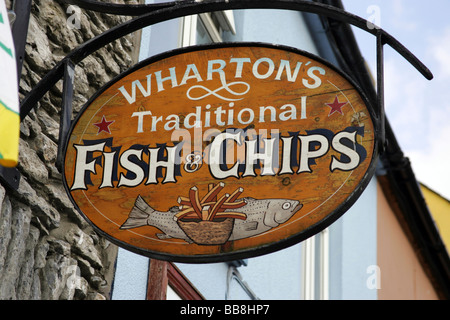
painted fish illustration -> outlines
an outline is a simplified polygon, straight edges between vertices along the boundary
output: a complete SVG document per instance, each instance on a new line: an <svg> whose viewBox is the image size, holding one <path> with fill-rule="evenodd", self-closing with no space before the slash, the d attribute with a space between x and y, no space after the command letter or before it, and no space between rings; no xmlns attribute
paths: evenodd
<svg viewBox="0 0 450 320"><path fill-rule="evenodd" d="M247 215L247 220L235 220L234 228L229 240L237 240L257 235L268 231L273 228L277 227L281 224L287 221L304 206L297 200L279 199L267 199L259 200L252 198L242 198L248 204L237 210Z"/></svg>
<svg viewBox="0 0 450 320"><path fill-rule="evenodd" d="M237 240L254 236L268 231L287 221L297 212L303 207L298 200L278 199L266 199L260 200L252 198L242 198L247 204L239 209L230 209L230 211L237 211L246 214L247 218L243 220L236 219L233 230L229 240ZM149 225L157 228L163 232L156 235L160 239L168 239L173 238L182 239L192 244L192 241L177 224L174 217L181 210L177 207L173 207L167 212L156 211L140 196L138 196L128 218L119 229L129 229Z"/></svg>
<svg viewBox="0 0 450 320"><path fill-rule="evenodd" d="M192 242L180 228L173 218L175 214L179 212L179 207L171 207L170 210L166 212L157 211L147 204L147 202L139 195L136 199L133 209L130 211L128 219L121 225L120 229L130 229L148 225L153 226L161 230L163 233L156 234L159 239L168 239L173 238L182 239L188 242Z"/></svg>

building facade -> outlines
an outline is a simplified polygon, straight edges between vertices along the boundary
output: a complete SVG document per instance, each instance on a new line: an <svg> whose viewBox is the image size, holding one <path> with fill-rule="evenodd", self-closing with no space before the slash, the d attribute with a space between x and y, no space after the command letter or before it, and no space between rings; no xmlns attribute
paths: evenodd
<svg viewBox="0 0 450 320"><path fill-rule="evenodd" d="M205 299L407 299L437 299L439 296L420 262L386 199L382 184L375 177L354 206L336 222L319 234L297 245L281 251L239 262L238 267L229 263L208 264L204 265L173 263L169 266L170 273L180 273L189 280L190 285ZM172 21L144 30L142 37L140 59L182 46L227 41L249 41L281 44L301 49L323 57L337 64L339 60L318 18L301 13L279 10L241 10L232 12L219 13L223 19L205 14ZM153 275L147 259L119 249L117 276L113 292L113 299L143 299L152 288L146 284L147 277ZM168 281L168 298L180 298L176 291L181 289L173 282L173 274ZM120 267L121 260L125 264L139 265L138 272L130 280L127 266ZM381 163L378 173L381 177L385 171ZM166 30L164 40L158 38Z"/></svg>

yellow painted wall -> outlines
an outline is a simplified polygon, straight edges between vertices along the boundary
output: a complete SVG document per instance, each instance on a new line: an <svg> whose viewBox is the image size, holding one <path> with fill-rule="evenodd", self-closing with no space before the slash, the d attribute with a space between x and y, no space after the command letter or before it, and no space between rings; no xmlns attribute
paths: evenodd
<svg viewBox="0 0 450 320"><path fill-rule="evenodd" d="M450 253L450 201L432 190L425 185L421 185L423 195L435 222L440 233L443 241L446 246L448 252Z"/></svg>

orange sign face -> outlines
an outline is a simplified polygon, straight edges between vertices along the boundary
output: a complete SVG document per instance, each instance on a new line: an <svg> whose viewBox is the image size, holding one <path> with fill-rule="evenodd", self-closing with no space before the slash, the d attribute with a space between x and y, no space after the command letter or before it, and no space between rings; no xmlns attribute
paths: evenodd
<svg viewBox="0 0 450 320"><path fill-rule="evenodd" d="M347 77L325 62L309 54L288 48L257 44L236 44L225 46L200 47L174 51L143 62L97 93L79 114L72 127L66 148L64 180L67 191L75 205L92 225L114 243L141 254L160 259L185 262L214 262L254 256L278 250L303 240L331 224L354 203L369 181L375 168L376 142L372 112L364 98Z"/></svg>

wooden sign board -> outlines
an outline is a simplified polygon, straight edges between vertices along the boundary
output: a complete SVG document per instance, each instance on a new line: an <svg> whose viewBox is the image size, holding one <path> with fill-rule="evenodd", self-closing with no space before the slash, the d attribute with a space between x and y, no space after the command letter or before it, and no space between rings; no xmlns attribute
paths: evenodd
<svg viewBox="0 0 450 320"><path fill-rule="evenodd" d="M67 142L64 167L64 181L67 191L76 207L97 230L113 242L129 250L158 259L186 262L212 262L246 258L271 252L299 242L327 227L347 210L359 196L373 174L376 154L376 143L372 110L361 93L343 73L317 57L291 48L251 43L217 46L195 47L173 51L142 62L107 85L88 102L74 122Z"/></svg>

